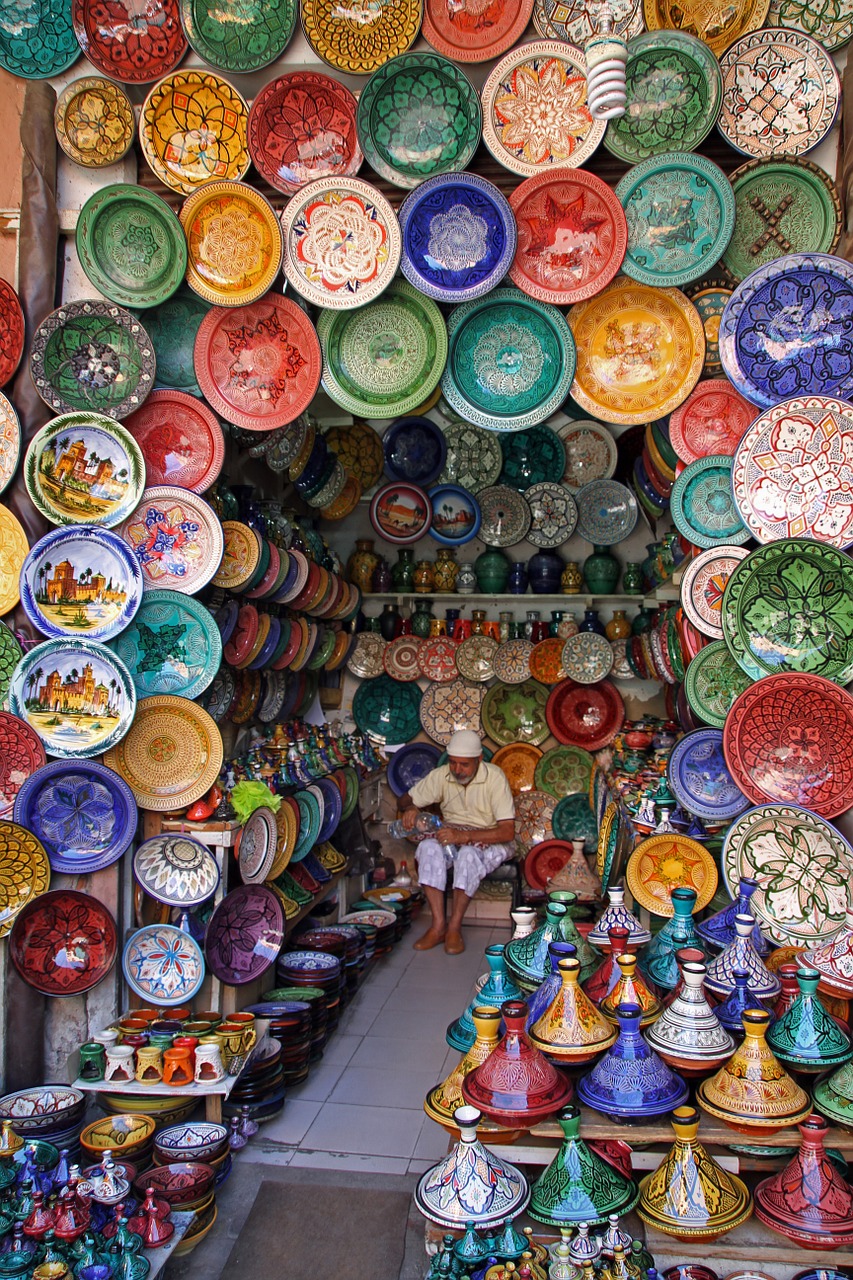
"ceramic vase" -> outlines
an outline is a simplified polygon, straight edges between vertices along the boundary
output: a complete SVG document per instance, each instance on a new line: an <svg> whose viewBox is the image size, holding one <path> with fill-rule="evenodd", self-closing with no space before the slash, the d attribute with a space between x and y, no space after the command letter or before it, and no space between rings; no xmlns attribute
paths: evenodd
<svg viewBox="0 0 853 1280"><path fill-rule="evenodd" d="M638 1214L647 1225L685 1242L711 1241L748 1219L752 1211L750 1194L742 1180L724 1169L706 1150L698 1140L699 1114L692 1106L683 1106L676 1109L671 1118L675 1139L673 1146L657 1169L641 1181Z"/></svg>
<svg viewBox="0 0 853 1280"><path fill-rule="evenodd" d="M759 1183L755 1192L755 1215L769 1228L808 1249L839 1249L853 1245L853 1192L832 1164L824 1147L828 1126L822 1117L812 1114L800 1124L801 1144L798 1153L781 1172Z"/></svg>
<svg viewBox="0 0 853 1280"><path fill-rule="evenodd" d="M588 935L588 941L606 951L609 945L609 930L614 926L624 927L628 932L628 940L631 950L651 942L651 933L643 927L638 919L627 907L624 901L625 893L624 886L620 884L608 886L608 905Z"/></svg>
<svg viewBox="0 0 853 1280"><path fill-rule="evenodd" d="M426 594L431 593L434 589L434 574L432 562L425 560L417 561L413 577L415 593Z"/></svg>
<svg viewBox="0 0 853 1280"><path fill-rule="evenodd" d="M464 1100L494 1122L508 1127L529 1128L571 1101L572 1086L530 1041L524 1029L527 1016L527 1005L523 1000L506 1002L501 1009L506 1030L498 1045L484 1062L463 1079L462 1088Z"/></svg>
<svg viewBox="0 0 853 1280"><path fill-rule="evenodd" d="M385 558L381 555L372 576L371 590L375 593L386 593L390 591L392 586L392 577L390 568Z"/></svg>
<svg viewBox="0 0 853 1280"><path fill-rule="evenodd" d="M413 635L422 638L428 638L430 634L430 629L433 618L432 611L433 605L432 601L422 600L416 603L411 619L412 631Z"/></svg>
<svg viewBox="0 0 853 1280"><path fill-rule="evenodd" d="M459 569L456 580L456 585L455 589L458 594L474 594L478 590L476 574L473 563L465 561L459 563Z"/></svg>
<svg viewBox="0 0 853 1280"><path fill-rule="evenodd" d="M765 1011L752 1010L744 1014L744 1041L715 1075L698 1086L697 1100L702 1108L739 1132L751 1133L756 1129L769 1134L804 1119L811 1109L809 1097L791 1077L765 1042L770 1015Z"/></svg>
<svg viewBox="0 0 853 1280"><path fill-rule="evenodd" d="M595 595L609 595L614 593L619 578L620 570L619 562L610 552L608 547L595 545L593 552L583 563L583 576L588 590Z"/></svg>
<svg viewBox="0 0 853 1280"><path fill-rule="evenodd" d="M530 1193L527 1182L521 1171L499 1157L477 1140L477 1130L481 1117L480 1112L472 1106L463 1106L457 1110L453 1120L460 1133L459 1142L446 1157L421 1177L415 1192L415 1200L421 1213L431 1221L441 1226L463 1229L469 1221L481 1227L499 1223L507 1217L520 1213L527 1205Z"/></svg>
<svg viewBox="0 0 853 1280"><path fill-rule="evenodd" d="M489 969L487 979L460 1017L448 1026L446 1036L447 1045L465 1054L474 1043L476 1031L472 1016L475 1006L482 1005L500 1008L506 1001L522 999L522 993L507 972L505 953L507 949L503 944L493 944L486 948L485 953Z"/></svg>
<svg viewBox="0 0 853 1280"><path fill-rule="evenodd" d="M755 918L748 914L738 914L735 918L735 937L709 964L705 980L706 989L720 996L726 997L734 988L734 969L741 969L747 972L749 986L753 993L761 999L774 1000L781 989L781 982L777 975L769 971L752 943L752 935L755 925Z"/></svg>
<svg viewBox="0 0 853 1280"><path fill-rule="evenodd" d="M605 634L608 640L613 641L626 638L631 635L631 625L627 618L625 611L620 609L615 609L611 620L605 624Z"/></svg>
<svg viewBox="0 0 853 1280"><path fill-rule="evenodd" d="M562 979L559 969L560 960L571 958L576 955L576 949L572 944L557 940L549 944L548 951L550 971L528 999L528 1015L527 1028L529 1033L531 1027L542 1015L557 996L562 986Z"/></svg>
<svg viewBox="0 0 853 1280"><path fill-rule="evenodd" d="M609 932L609 948L603 961L593 974L583 984L583 988L588 997L597 1005L612 991L620 979L621 971L617 963L618 957L630 952L628 928L621 925L614 925Z"/></svg>
<svg viewBox="0 0 853 1280"><path fill-rule="evenodd" d="M393 603L385 603L379 618L379 631L385 641L389 642L401 635L402 621L397 606Z"/></svg>
<svg viewBox="0 0 853 1280"><path fill-rule="evenodd" d="M477 557L474 564L477 588L482 594L501 594L505 592L510 569L510 563L506 555L497 548L488 548Z"/></svg>
<svg viewBox="0 0 853 1280"><path fill-rule="evenodd" d="M625 566L622 579L622 589L625 594L634 595L641 595L643 592L643 581L642 568L640 562L628 562Z"/></svg>
<svg viewBox="0 0 853 1280"><path fill-rule="evenodd" d="M519 561L513 563L510 568L507 583L507 592L510 594L521 595L526 593L528 585L528 573L526 563Z"/></svg>
<svg viewBox="0 0 853 1280"><path fill-rule="evenodd" d="M475 1039L472 1046L443 1081L427 1093L424 1103L424 1110L428 1116L447 1129L456 1130L454 1116L457 1109L465 1105L461 1088L463 1079L486 1059L498 1045L501 1016L499 1008L491 1007L478 1003L474 1008L471 1015L475 1030Z"/></svg>
<svg viewBox="0 0 853 1280"><path fill-rule="evenodd" d="M670 1066L687 1076L703 1075L720 1067L730 1056L735 1048L735 1041L719 1022L704 993L705 964L688 962L682 966L684 985L681 991L646 1034L646 1040Z"/></svg>
<svg viewBox="0 0 853 1280"><path fill-rule="evenodd" d="M580 1112L576 1106L563 1108L557 1118L564 1137L552 1162L542 1174L532 1188L529 1209L530 1216L540 1222L553 1226L575 1226L585 1222L590 1227L605 1222L611 1214L628 1212L636 1202L639 1193L636 1185L599 1156L580 1136Z"/></svg>
<svg viewBox="0 0 853 1280"><path fill-rule="evenodd" d="M560 590L562 594L571 595L579 594L583 587L583 576L576 561L568 561L563 568L560 579Z"/></svg>
<svg viewBox="0 0 853 1280"><path fill-rule="evenodd" d="M716 1006L715 1013L719 1021L738 1043L743 1037L743 1014L750 1009L766 1010L770 1013L771 1023L775 1017L765 1002L756 995L749 985L750 976L745 969L735 968L733 975L735 986L723 1002Z"/></svg>
<svg viewBox="0 0 853 1280"><path fill-rule="evenodd" d="M583 619L579 625L579 632L592 632L604 636L605 634L605 629L604 625L601 621L597 610L593 608L585 608Z"/></svg>
<svg viewBox="0 0 853 1280"><path fill-rule="evenodd" d="M373 574L379 561L379 557L374 550L374 540L366 539L356 539L356 548L347 561L346 570L346 578L364 593L369 593L372 589Z"/></svg>
<svg viewBox="0 0 853 1280"><path fill-rule="evenodd" d="M615 1043L589 1073L581 1077L577 1087L579 1100L596 1110L615 1118L628 1121L663 1114L684 1103L688 1096L688 1086L677 1077L643 1038L640 1031L641 1011L638 1006L622 1005L618 1014L619 1035Z"/></svg>
<svg viewBox="0 0 853 1280"><path fill-rule="evenodd" d="M556 552L549 550L539 550L531 556L527 563L528 574L531 591L535 594L555 594L559 592L561 577L564 567L564 561Z"/></svg>
<svg viewBox="0 0 853 1280"><path fill-rule="evenodd" d="M579 1065L588 1063L615 1042L617 1032L585 995L578 985L579 963L576 957L559 959L558 970L561 981L560 989L548 1007L530 1027L529 1036L533 1045L562 1065Z"/></svg>
<svg viewBox="0 0 853 1280"><path fill-rule="evenodd" d="M639 959L639 966L645 976L653 981L659 989L670 990L677 985L681 977L675 953L680 949L690 947L703 950L695 931L693 917L697 895L694 889L680 886L673 889L670 896L673 908L673 915L655 936Z"/></svg>
<svg viewBox="0 0 853 1280"><path fill-rule="evenodd" d="M768 1029L767 1043L783 1065L800 1072L817 1073L842 1065L853 1056L850 1036L840 1028L821 1003L817 995L819 975L816 970L800 967L797 976L799 996L784 1015Z"/></svg>
<svg viewBox="0 0 853 1280"><path fill-rule="evenodd" d="M848 1000L853 999L853 908L849 908L846 913L844 929L833 939L819 947L805 952L801 958L802 963L819 972L819 991Z"/></svg>
<svg viewBox="0 0 853 1280"><path fill-rule="evenodd" d="M741 877L737 896L732 903L708 919L697 924L696 931L703 943L714 953L721 951L736 938L735 919L738 914L751 915L750 901L758 886L757 880L749 877ZM770 947L756 920L752 935L753 946L759 955L763 957L769 955Z"/></svg>
<svg viewBox="0 0 853 1280"><path fill-rule="evenodd" d="M398 552L398 559L391 569L392 587L396 593L411 593L414 589L414 575L415 571L414 552L413 548L401 548Z"/></svg>
<svg viewBox="0 0 853 1280"><path fill-rule="evenodd" d="M618 1021L618 1011L621 1004L637 1005L641 1010L640 1026L645 1027L655 1022L661 1011L661 1002L637 972L637 957L631 953L624 953L616 958L619 975L617 982L611 990L599 1003L600 1013L614 1026Z"/></svg>
<svg viewBox="0 0 853 1280"><path fill-rule="evenodd" d="M437 551L433 572L434 584L435 591L441 593L451 593L455 591L457 574L459 567L456 561L453 548L443 547Z"/></svg>

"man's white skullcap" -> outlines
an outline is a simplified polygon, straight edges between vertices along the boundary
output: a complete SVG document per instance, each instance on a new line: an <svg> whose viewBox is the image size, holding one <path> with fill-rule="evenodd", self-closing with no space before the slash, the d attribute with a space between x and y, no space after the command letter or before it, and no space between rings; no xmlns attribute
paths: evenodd
<svg viewBox="0 0 853 1280"><path fill-rule="evenodd" d="M451 737L447 745L447 753L449 757L466 758L472 758L482 755L482 743L477 733L471 730L458 730Z"/></svg>

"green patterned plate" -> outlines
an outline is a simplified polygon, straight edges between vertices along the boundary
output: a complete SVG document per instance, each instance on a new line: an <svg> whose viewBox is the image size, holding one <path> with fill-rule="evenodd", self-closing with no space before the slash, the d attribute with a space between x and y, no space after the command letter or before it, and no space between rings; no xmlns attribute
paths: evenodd
<svg viewBox="0 0 853 1280"><path fill-rule="evenodd" d="M30 357L31 375L38 394L53 411L58 414L83 410L121 419L138 408L154 385L156 361L150 338L141 323L129 312L112 303L88 300L68 304L53 311L42 321L33 338Z"/></svg>
<svg viewBox="0 0 853 1280"><path fill-rule="evenodd" d="M853 560L841 551L809 539L783 539L758 548L736 566L725 587L722 606L724 640L741 668L754 679L786 671L822 676L843 685L853 680Z"/></svg>
<svg viewBox="0 0 853 1280"><path fill-rule="evenodd" d="M598 826L591 809L587 791L575 793L565 794L559 799L552 816L552 828L554 836L558 839L570 842L576 840L584 840L584 853L596 853L598 837Z"/></svg>
<svg viewBox="0 0 853 1280"><path fill-rule="evenodd" d="M503 454L501 440L494 432L467 422L457 421L444 427L443 432L447 448L445 463L439 481L446 483L456 483L476 494L482 490L495 484L501 471L503 463Z"/></svg>
<svg viewBox="0 0 853 1280"><path fill-rule="evenodd" d="M715 640L704 646L692 660L688 666L685 678L685 692L689 706L696 716L705 723L717 728L724 728L727 714L735 700L753 681L740 667L723 640Z"/></svg>
<svg viewBox="0 0 853 1280"><path fill-rule="evenodd" d="M298 10L297 0L227 0L223 3L212 0L181 0L181 18L187 40L192 48L207 65L226 72L249 73L268 66L284 52L294 32Z"/></svg>
<svg viewBox="0 0 853 1280"><path fill-rule="evenodd" d="M566 465L565 447L560 436L545 423L507 436L503 443L503 464L498 483L524 493L534 485L544 483L554 477L561 477ZM570 530L561 541L566 540L570 535Z"/></svg>
<svg viewBox="0 0 853 1280"><path fill-rule="evenodd" d="M31 440L24 462L24 477L27 491L38 511L55 525L92 525L111 528L121 523L137 506L145 486L145 467L142 452L130 432L105 416L89 413L73 413L59 416L45 425Z"/></svg>
<svg viewBox="0 0 853 1280"><path fill-rule="evenodd" d="M547 687L531 679L515 685L507 685L499 682L490 687L483 701L481 712L481 720L486 734L501 747L514 742L525 742L539 745L548 737L549 731L545 715L545 709L549 692Z"/></svg>
<svg viewBox="0 0 853 1280"><path fill-rule="evenodd" d="M178 390L200 397L201 392L197 382L193 360L195 339L199 326L211 306L183 284L167 301L145 312L144 322L157 359L156 388Z"/></svg>
<svg viewBox="0 0 853 1280"><path fill-rule="evenodd" d="M131 674L139 698L165 693L195 699L209 686L217 672L222 659L222 641L218 626L209 610L197 600L182 593L168 590L148 590L144 594L142 603L131 624L107 646L124 662Z"/></svg>
<svg viewBox="0 0 853 1280"><path fill-rule="evenodd" d="M446 401L468 421L495 431L514 431L540 423L561 406L571 387L576 362L574 338L562 314L556 307L535 301L514 288L498 288L482 299L454 308L448 323L449 351L441 388Z"/></svg>
<svg viewBox="0 0 853 1280"><path fill-rule="evenodd" d="M582 791L587 796L594 762L593 757L582 748L573 746L558 746L546 752L535 766L534 781L536 789L548 792L557 798L565 795Z"/></svg>
<svg viewBox="0 0 853 1280"><path fill-rule="evenodd" d="M11 629L4 623L0 621L0 706L5 708L7 704L7 695L13 672L23 656L23 650Z"/></svg>
<svg viewBox="0 0 853 1280"><path fill-rule="evenodd" d="M322 386L331 399L349 412L368 418L388 418L404 416L420 407L439 383L447 355L447 331L438 305L400 278L391 283L381 297L354 311L321 311L317 326L323 354Z"/></svg>
<svg viewBox="0 0 853 1280"><path fill-rule="evenodd" d="M710 455L690 464L675 481L670 500L670 507L673 521L681 534L695 545L704 548L724 544L741 545L750 539L750 531L742 522L733 498L731 480L732 458L724 455Z"/></svg>
<svg viewBox="0 0 853 1280"><path fill-rule="evenodd" d="M404 53L387 61L371 77L358 98L357 133L366 160L379 176L402 188L414 188L429 177L466 169L481 139L482 109L474 86L453 62L435 53Z"/></svg>
<svg viewBox="0 0 853 1280"><path fill-rule="evenodd" d="M848 0L840 0L836 3L826 4L815 4L808 0L771 0L765 23L766 27L778 27L802 31L816 40L828 51L837 50L850 41L853 36L853 8Z"/></svg>
<svg viewBox="0 0 853 1280"><path fill-rule="evenodd" d="M87 200L79 215L76 230L76 247L82 268L95 288L115 303L139 308L157 305L171 296L183 281L187 264L187 244L180 222L164 200L155 194L135 185L113 184L100 189Z"/></svg>
<svg viewBox="0 0 853 1280"><path fill-rule="evenodd" d="M694 36L679 31L661 30L640 34L629 41L626 74L629 107L625 114L609 121L603 144L613 155L632 164L663 153L695 151L712 129L720 112L722 97L722 81L717 59L705 43Z"/></svg>
<svg viewBox="0 0 853 1280"><path fill-rule="evenodd" d="M621 270L628 276L644 284L677 287L705 276L719 260L729 244L735 224L735 203L731 185L722 170L710 160L699 155L672 153L655 156L632 168L616 187L615 192L624 207L628 226L628 246Z"/></svg>
<svg viewBox="0 0 853 1280"><path fill-rule="evenodd" d="M394 680L385 674L361 683L354 696L352 709L355 722L361 731L384 743L400 744L409 743L420 731L420 705L423 692L416 683L405 683Z"/></svg>

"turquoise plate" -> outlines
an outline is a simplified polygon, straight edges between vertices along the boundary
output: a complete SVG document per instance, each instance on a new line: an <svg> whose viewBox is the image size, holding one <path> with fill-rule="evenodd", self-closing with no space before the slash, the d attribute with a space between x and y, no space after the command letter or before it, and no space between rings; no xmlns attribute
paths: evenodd
<svg viewBox="0 0 853 1280"><path fill-rule="evenodd" d="M640 283L657 286L678 287L706 275L720 259L728 246L735 226L735 200L731 184L721 169L709 159L693 154L671 153L651 158L633 167L617 185L615 191L625 210L628 227L628 247L620 270Z"/></svg>
<svg viewBox="0 0 853 1280"><path fill-rule="evenodd" d="M420 731L420 705L423 692L417 684L398 682L385 674L375 678L363 681L355 693L352 710L355 721L360 730L384 742L395 744L404 744L412 740Z"/></svg>
<svg viewBox="0 0 853 1280"><path fill-rule="evenodd" d="M533 485L562 476L566 465L565 447L561 438L548 425L539 425L513 434L507 437L502 446L503 464L498 483L524 493Z"/></svg>
<svg viewBox="0 0 853 1280"><path fill-rule="evenodd" d="M480 300L454 308L448 323L449 353L441 385L445 399L466 421L497 431L513 431L539 424L563 405L573 381L576 361L574 340L566 320L555 306L536 302L515 288L497 288Z"/></svg>
<svg viewBox="0 0 853 1280"><path fill-rule="evenodd" d="M109 646L124 662L131 674L138 696L142 698L157 694L168 694L195 699L208 688L217 672L222 659L222 638L218 627L209 609L192 597L172 590L151 590L144 593L142 604L132 622Z"/></svg>
<svg viewBox="0 0 853 1280"><path fill-rule="evenodd" d="M731 478L732 458L724 455L713 455L699 459L685 468L674 484L670 500L672 518L679 532L690 542L705 549L722 544L741 545L751 539L750 531L742 522L733 496Z"/></svg>
<svg viewBox="0 0 853 1280"><path fill-rule="evenodd" d="M558 802L552 815L552 830L556 838L565 841L584 840L584 853L591 854L596 852L598 839L598 825L591 808L588 793L580 792L563 796Z"/></svg>
<svg viewBox="0 0 853 1280"><path fill-rule="evenodd" d="M322 824L322 815L317 797L309 791L304 790L295 792L293 798L296 802L299 809L300 820L299 833L290 861L295 862L301 861L316 843Z"/></svg>
<svg viewBox="0 0 853 1280"><path fill-rule="evenodd" d="M26 5L17 0L4 0L0 7L0 65L14 75L29 79L45 79L55 76L68 68L79 58L81 50L75 35L71 15L71 0L27 0Z"/></svg>
<svg viewBox="0 0 853 1280"><path fill-rule="evenodd" d="M200 398L201 392L197 382L193 358L196 333L210 306L183 284L167 301L144 312L144 323L155 353L157 362L155 388L180 390Z"/></svg>

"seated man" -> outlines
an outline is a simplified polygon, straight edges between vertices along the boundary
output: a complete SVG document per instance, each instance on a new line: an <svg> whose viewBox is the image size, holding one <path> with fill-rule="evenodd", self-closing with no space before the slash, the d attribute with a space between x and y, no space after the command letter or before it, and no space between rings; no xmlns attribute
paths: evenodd
<svg viewBox="0 0 853 1280"><path fill-rule="evenodd" d="M448 764L434 769L399 800L404 828L413 831L419 809L438 804L444 825L418 845L416 856L419 876L433 918L428 931L413 944L416 950L428 950L443 941L447 954L459 954L465 950L461 929L464 914L483 877L507 860L514 851L515 818L513 797L506 776L499 767L482 761L482 745L476 732L465 730L454 732L447 746ZM453 861L453 902L449 919L445 925L444 894L448 871L445 847L449 845Z"/></svg>

